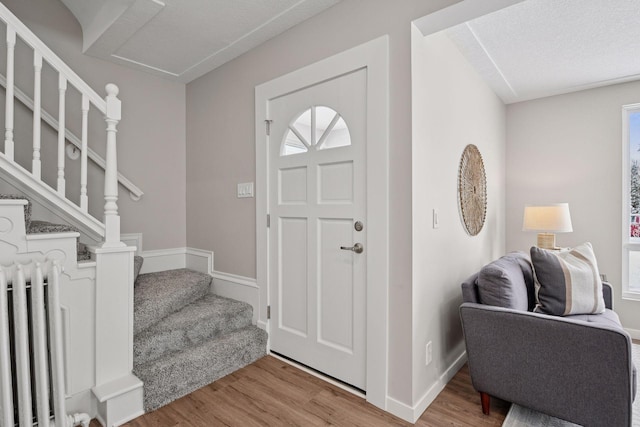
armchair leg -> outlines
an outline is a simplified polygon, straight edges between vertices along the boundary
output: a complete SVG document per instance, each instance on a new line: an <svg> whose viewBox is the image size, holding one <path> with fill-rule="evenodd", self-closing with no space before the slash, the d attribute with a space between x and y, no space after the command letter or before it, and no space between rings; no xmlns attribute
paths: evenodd
<svg viewBox="0 0 640 427"><path fill-rule="evenodd" d="M490 395L484 392L480 392L482 408L483 414L488 415L490 414Z"/></svg>

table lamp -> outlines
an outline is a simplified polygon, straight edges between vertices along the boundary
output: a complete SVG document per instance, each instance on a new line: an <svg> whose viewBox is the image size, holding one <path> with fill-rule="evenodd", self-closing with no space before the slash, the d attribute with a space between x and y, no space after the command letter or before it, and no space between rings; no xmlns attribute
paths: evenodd
<svg viewBox="0 0 640 427"><path fill-rule="evenodd" d="M568 203L559 203L557 204L541 205L537 206L527 205L524 210L523 231L538 231L537 242L538 247L546 249L557 249L555 241L555 233L566 232L573 232Z"/></svg>

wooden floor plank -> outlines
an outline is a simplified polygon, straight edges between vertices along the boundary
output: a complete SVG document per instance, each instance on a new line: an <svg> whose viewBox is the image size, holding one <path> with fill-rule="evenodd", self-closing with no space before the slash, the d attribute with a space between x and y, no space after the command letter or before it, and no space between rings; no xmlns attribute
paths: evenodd
<svg viewBox="0 0 640 427"><path fill-rule="evenodd" d="M252 364L157 410L129 422L126 427L179 427L240 426L244 427L273 426L321 426L326 425L350 427L407 426L412 425L373 406L361 398L324 381L274 357L267 356ZM421 427L442 427L446 426L465 427L500 427L509 407L508 403L492 398L491 416L482 415L479 396L472 386L466 364L430 406L415 425ZM99 423L93 419L90 427L100 427Z"/></svg>

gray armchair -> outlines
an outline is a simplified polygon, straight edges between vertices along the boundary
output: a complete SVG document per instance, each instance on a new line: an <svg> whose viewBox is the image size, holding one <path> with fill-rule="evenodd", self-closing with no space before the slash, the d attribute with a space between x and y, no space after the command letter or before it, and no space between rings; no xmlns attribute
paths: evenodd
<svg viewBox="0 0 640 427"><path fill-rule="evenodd" d="M636 391L635 370L632 360L632 346L630 336L622 329L617 315L612 310L612 289L608 283L604 283L603 290L606 308L603 314L559 317L518 309L482 304L478 288L477 272L462 284L464 302L459 309L466 343L470 374L474 388L480 392L483 412L489 414L490 395L584 426L632 426L632 404ZM527 283L524 292L531 296L532 279L528 277L527 264L519 262Z"/></svg>

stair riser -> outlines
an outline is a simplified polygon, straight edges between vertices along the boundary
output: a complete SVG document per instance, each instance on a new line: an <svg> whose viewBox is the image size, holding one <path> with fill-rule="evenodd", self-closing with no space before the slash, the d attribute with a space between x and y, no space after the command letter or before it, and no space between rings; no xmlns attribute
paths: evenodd
<svg viewBox="0 0 640 427"><path fill-rule="evenodd" d="M155 273L143 274L138 277L135 287L134 308L134 334L138 334L148 328L161 321L166 317L180 310L186 306L202 298L209 293L212 277L207 275L184 269Z"/></svg>
<svg viewBox="0 0 640 427"><path fill-rule="evenodd" d="M169 321L159 332L153 327L136 337L134 341L134 360L136 365L142 365L174 352L180 351L188 347L197 345L251 325L252 317L252 311L250 306L243 306L239 312L225 313L221 316L215 316L216 312L212 313L212 317L201 319L194 319L193 323L181 325L174 328Z"/></svg>
<svg viewBox="0 0 640 427"><path fill-rule="evenodd" d="M254 326L250 326L219 338L151 363L134 368L134 373L145 383L145 410L151 411L213 382L257 360L266 354L266 348L267 336L266 332Z"/></svg>

